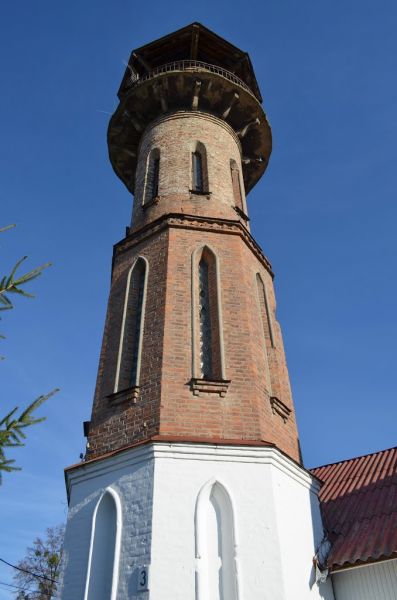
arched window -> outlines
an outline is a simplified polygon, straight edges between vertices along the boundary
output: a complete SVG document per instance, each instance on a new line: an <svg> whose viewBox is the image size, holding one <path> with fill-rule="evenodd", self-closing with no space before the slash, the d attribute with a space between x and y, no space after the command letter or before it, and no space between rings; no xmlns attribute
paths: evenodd
<svg viewBox="0 0 397 600"><path fill-rule="evenodd" d="M213 379L212 342L211 308L210 304L209 273L208 264L203 256L199 263L199 320L200 324L199 328L200 350L200 373L202 378Z"/></svg>
<svg viewBox="0 0 397 600"><path fill-rule="evenodd" d="M193 183L193 190L199 192L204 191L203 182L203 171L202 158L201 154L197 151L192 153L192 161Z"/></svg>
<svg viewBox="0 0 397 600"><path fill-rule="evenodd" d="M120 342L118 362L115 385L115 392L139 385L140 362L144 321L145 297L147 274L147 262L141 256L135 263L128 275Z"/></svg>
<svg viewBox="0 0 397 600"><path fill-rule="evenodd" d="M261 277L258 272L256 276L257 287L260 307L261 317L264 335L266 341L266 345L273 347L275 346L274 342L274 338L272 322L271 317L266 290L265 286Z"/></svg>
<svg viewBox="0 0 397 600"><path fill-rule="evenodd" d="M121 509L118 497L113 490L108 490L103 495L96 506L93 518L89 559L85 593L84 600L117 600L118 566L120 547L121 525Z"/></svg>
<svg viewBox="0 0 397 600"><path fill-rule="evenodd" d="M200 142L198 142L192 154L192 191L199 193L208 193L208 180L207 159L205 146Z"/></svg>
<svg viewBox="0 0 397 600"><path fill-rule="evenodd" d="M237 547L235 533L233 509L229 494L221 483L211 481L204 486L198 496L195 514L195 538L197 564L196 581L196 600L238 600L239 595L236 565L236 551Z"/></svg>
<svg viewBox="0 0 397 600"><path fill-rule="evenodd" d="M269 360L271 360L271 350L274 346L273 331L266 290L264 283L259 273L257 273L256 278L261 323L264 337L264 353L265 369L267 384L267 390L270 396L273 397L273 383L270 369Z"/></svg>
<svg viewBox="0 0 397 600"><path fill-rule="evenodd" d="M230 162L232 185L234 202L235 206L243 212L245 212L244 207L241 187L240 176L239 170L236 162L232 159Z"/></svg>
<svg viewBox="0 0 397 600"><path fill-rule="evenodd" d="M155 198L159 195L159 185L160 163L160 153L159 149L155 148L150 151L147 162L146 182L144 199L144 203L149 202Z"/></svg>
<svg viewBox="0 0 397 600"><path fill-rule="evenodd" d="M213 252L205 246L200 252L193 255L193 309L193 377L211 380L220 380L224 379L220 306L219 288L217 266L217 261Z"/></svg>

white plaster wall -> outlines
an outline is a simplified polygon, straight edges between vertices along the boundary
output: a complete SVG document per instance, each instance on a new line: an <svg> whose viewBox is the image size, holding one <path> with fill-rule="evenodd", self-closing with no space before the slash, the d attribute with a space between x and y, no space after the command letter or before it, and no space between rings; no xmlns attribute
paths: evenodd
<svg viewBox="0 0 397 600"><path fill-rule="evenodd" d="M330 582L320 587L310 579L315 544L322 536L315 486L309 474L275 449L267 448L155 443L130 450L94 463L89 463L69 472L70 503L65 543L65 559L60 596L61 600L81 600L84 596L93 512L101 494L110 486L119 495L122 511L122 531L117 600L211 600L196 596L195 583L195 508L199 491L210 481L218 481L229 494L234 513L238 590L237 600L333 600ZM138 567L150 564L149 591L137 592Z"/></svg>
<svg viewBox="0 0 397 600"><path fill-rule="evenodd" d="M195 600L195 585L194 509L199 490L210 480L215 478L228 490L234 507L239 585L239 600L312 600L321 598L332 600L333 596L330 581L320 587L311 580L312 560L316 542L323 536L316 496L316 489L309 474L276 450L270 448L222 447L182 444L155 446L155 470L154 485L150 600ZM312 518L315 522L313 535Z"/></svg>
<svg viewBox="0 0 397 600"><path fill-rule="evenodd" d="M322 598L329 600L333 599L332 586L329 580L325 584L317 585L315 581L315 570L312 563L312 558L324 535L318 499L317 494L319 487L315 480L311 485L312 480L311 476L302 470L299 475L296 466L285 459L272 470L273 489L281 558L283 566L283 576L286 599ZM297 593L297 582L299 582L299 593Z"/></svg>
<svg viewBox="0 0 397 600"><path fill-rule="evenodd" d="M353 568L334 573L332 576L335 594L335 600L397 600L397 560L390 560Z"/></svg>
<svg viewBox="0 0 397 600"><path fill-rule="evenodd" d="M150 562L150 553L153 477L153 454L151 449L144 447L93 463L89 463L69 473L70 501L64 548L65 552L59 597L63 600L80 600L84 598L91 533L92 519L95 507L102 493L110 486L119 496L122 509L122 529L117 599L148 600L147 592L137 592L137 567Z"/></svg>

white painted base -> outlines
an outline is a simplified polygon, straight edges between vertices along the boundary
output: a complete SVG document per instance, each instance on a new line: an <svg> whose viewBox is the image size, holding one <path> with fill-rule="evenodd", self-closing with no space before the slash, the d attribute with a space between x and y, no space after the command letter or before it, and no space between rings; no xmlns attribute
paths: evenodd
<svg viewBox="0 0 397 600"><path fill-rule="evenodd" d="M317 599L334 600L330 582L318 586L314 581L312 558L323 533L317 496L318 484L308 473L274 448L152 443L93 463L89 463L69 472L70 505L65 544L65 565L60 597L64 600L83 598L86 585L93 515L98 501L107 487L117 494L121 504L122 524L118 581L112 582L117 588L116 600L312 600Z"/></svg>

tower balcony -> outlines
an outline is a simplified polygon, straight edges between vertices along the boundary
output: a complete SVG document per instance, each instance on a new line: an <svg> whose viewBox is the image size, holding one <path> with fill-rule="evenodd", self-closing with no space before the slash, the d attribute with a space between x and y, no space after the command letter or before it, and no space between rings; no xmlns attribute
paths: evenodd
<svg viewBox="0 0 397 600"><path fill-rule="evenodd" d="M208 72L222 77L248 92L255 98L256 98L255 94L246 83L232 72L219 66L196 60L178 60L162 65L150 71L146 75L140 76L135 72L131 71L130 77L126 80L126 86L127 90L140 84L145 81L153 79L167 73L190 72L199 74Z"/></svg>
<svg viewBox="0 0 397 600"><path fill-rule="evenodd" d="M134 193L140 142L143 133L149 125L166 114L180 111L209 113L225 121L234 131L240 140L242 167L245 189L247 194L262 176L268 164L272 144L270 127L261 105L262 99L248 54L241 51L201 25L196 23L132 52L118 94L120 103L110 121L108 133L109 156L114 170L130 191Z"/></svg>

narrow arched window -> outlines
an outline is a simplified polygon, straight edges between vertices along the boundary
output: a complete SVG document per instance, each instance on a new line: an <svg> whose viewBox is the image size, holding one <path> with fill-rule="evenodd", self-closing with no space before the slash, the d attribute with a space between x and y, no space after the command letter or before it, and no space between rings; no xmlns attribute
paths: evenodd
<svg viewBox="0 0 397 600"><path fill-rule="evenodd" d="M201 142L197 142L196 146L192 154L192 191L199 193L208 193L208 179L207 158L205 146Z"/></svg>
<svg viewBox="0 0 397 600"><path fill-rule="evenodd" d="M158 196L159 184L159 173L160 161L159 157L153 159L153 163L152 170L150 188L151 186L151 194L152 198L156 197Z"/></svg>
<svg viewBox="0 0 397 600"><path fill-rule="evenodd" d="M120 524L118 521L118 511L115 500L110 492L105 492L95 510L93 519L90 551L86 587L84 600L115 600L117 593L118 567L120 531Z"/></svg>
<svg viewBox="0 0 397 600"><path fill-rule="evenodd" d="M239 170L237 164L234 160L231 160L230 163L231 174L232 184L234 203L237 208L243 212L245 212L244 209L242 194Z"/></svg>
<svg viewBox="0 0 397 600"><path fill-rule="evenodd" d="M261 318L265 340L267 345L274 347L274 336L272 323L266 290L265 286L259 273L256 276L258 295L261 314Z"/></svg>
<svg viewBox="0 0 397 600"><path fill-rule="evenodd" d="M192 160L193 182L193 190L199 192L204 191L203 182L203 170L202 157L200 152L196 151L192 153Z"/></svg>
<svg viewBox="0 0 397 600"><path fill-rule="evenodd" d="M229 495L223 486L219 482L210 483L200 490L196 505L195 522L196 544L197 574L197 600L206 600L210 598L216 600L238 600L238 584L236 566L236 545L233 510Z"/></svg>
<svg viewBox="0 0 397 600"><path fill-rule="evenodd" d="M128 276L122 327L119 354L118 368L115 385L115 392L139 385L140 362L144 320L145 290L147 274L147 265L145 260L140 257L134 265Z"/></svg>
<svg viewBox="0 0 397 600"><path fill-rule="evenodd" d="M149 202L155 198L159 195L159 186L160 164L160 150L156 148L151 150L148 157L147 164L146 182L144 199L144 203Z"/></svg>
<svg viewBox="0 0 397 600"><path fill-rule="evenodd" d="M211 319L210 298L209 281L208 264L204 257L199 262L199 312L200 332L199 336L200 344L200 373L202 378L213 379L212 348L212 330Z"/></svg>
<svg viewBox="0 0 397 600"><path fill-rule="evenodd" d="M257 272L256 279L261 325L263 333L263 340L264 364L265 370L267 391L271 397L273 394L273 388L272 379L269 362L272 360L272 355L271 350L274 346L273 331L267 296L266 289L261 276Z"/></svg>
<svg viewBox="0 0 397 600"><path fill-rule="evenodd" d="M220 307L218 284L217 262L215 256L209 248L205 247L199 254L195 253L193 257L193 279L194 283L193 312L193 377L212 380L224 380L222 349Z"/></svg>

